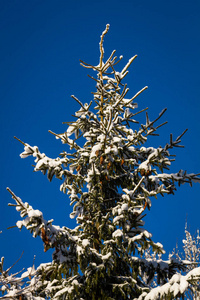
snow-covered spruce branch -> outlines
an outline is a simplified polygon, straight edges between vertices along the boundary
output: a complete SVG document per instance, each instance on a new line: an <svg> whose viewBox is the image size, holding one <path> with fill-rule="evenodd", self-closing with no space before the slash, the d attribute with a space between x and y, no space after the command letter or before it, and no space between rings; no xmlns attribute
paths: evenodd
<svg viewBox="0 0 200 300"><path fill-rule="evenodd" d="M68 253L69 249L66 249L75 243L75 241L68 228L64 227L61 228L52 224L53 220L46 221L43 217L43 215L41 211L33 209L27 202L22 202L22 200L18 197L8 188L6 189L11 193L12 197L16 202L16 204L8 204L11 206L15 206L17 211L20 212L20 216L25 219L16 222L16 226L20 229L24 226L32 233L33 237L40 236L44 244L44 251L46 251L50 248L55 248L55 252L53 254L54 259L63 262L68 259Z"/></svg>
<svg viewBox="0 0 200 300"><path fill-rule="evenodd" d="M1 258L0 267L0 291L1 295L3 295L0 299L20 299L24 293L25 294L30 296L32 295L33 287L31 284L26 285L27 281L31 282L36 273L34 266L28 268L27 271L22 270L22 271L13 274L9 274L12 268L17 262L10 267L8 269L4 270L4 257ZM6 293L5 295L3 294Z"/></svg>
<svg viewBox="0 0 200 300"><path fill-rule="evenodd" d="M79 293L77 291L77 286L81 284L80 282L83 276L76 275L71 278L67 279L62 277L64 269L62 265L57 264L55 261L51 263L44 263L39 266L36 271L34 266L29 268L24 272L19 272L15 274L9 274L10 268L5 271L1 267L0 278L0 291L2 295L1 299L8 299L19 300L23 299L32 300L38 300L55 299L59 300L63 298L66 294L74 296L75 295L79 296Z"/></svg>
<svg viewBox="0 0 200 300"><path fill-rule="evenodd" d="M189 272L185 275L178 274L174 274L170 280L166 284L151 289L150 291L142 293L139 298L136 299L140 300L147 300L166 299L166 297L173 298L171 297L175 298L178 297L178 299L192 286L194 286L200 279L200 267L197 267Z"/></svg>
<svg viewBox="0 0 200 300"><path fill-rule="evenodd" d="M188 263L188 261L184 260L179 259L181 258L176 258L170 255L168 260L162 260L161 256L162 254L157 255L160 257L156 258L157 254L155 254L155 250L154 249L153 255L146 255L150 248L144 253L144 258L136 257L130 257L131 260L133 260L134 264L138 265L138 269L139 273L142 278L145 278L145 282L148 287L154 280L154 285L161 284L165 284L167 280L169 280L177 271L177 269L184 271L186 271ZM155 280L156 277L156 282Z"/></svg>
<svg viewBox="0 0 200 300"><path fill-rule="evenodd" d="M38 148L39 147L33 146L33 147L28 144L24 144L24 152L20 154L21 159L22 158L27 158L25 157L31 156L35 157L35 161L36 165L35 166L34 171L42 171L43 174L47 174L48 179L51 181L54 175L58 178L61 179L62 179L63 173L63 169L62 164L67 164L67 162L66 158L61 158L52 159L48 157L43 153L40 152Z"/></svg>

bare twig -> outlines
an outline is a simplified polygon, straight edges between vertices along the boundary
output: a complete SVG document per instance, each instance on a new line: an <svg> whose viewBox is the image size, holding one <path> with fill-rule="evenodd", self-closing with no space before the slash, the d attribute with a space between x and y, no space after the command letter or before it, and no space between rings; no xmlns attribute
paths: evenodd
<svg viewBox="0 0 200 300"><path fill-rule="evenodd" d="M25 209L27 208L25 207L24 207L23 203L20 198L15 195L10 189L11 188L6 187L8 188L6 188L8 192L12 195L12 197L17 203L17 204L21 206Z"/></svg>
<svg viewBox="0 0 200 300"><path fill-rule="evenodd" d="M15 136L13 137L25 146L28 144L25 143Z"/></svg>
<svg viewBox="0 0 200 300"><path fill-rule="evenodd" d="M142 177L139 182L134 189L132 193L134 194L135 192L139 187L145 178L145 176L142 176Z"/></svg>

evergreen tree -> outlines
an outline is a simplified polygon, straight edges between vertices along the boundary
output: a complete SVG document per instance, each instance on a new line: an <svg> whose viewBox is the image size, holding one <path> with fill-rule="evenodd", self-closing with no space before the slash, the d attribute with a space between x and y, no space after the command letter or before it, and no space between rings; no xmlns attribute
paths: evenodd
<svg viewBox="0 0 200 300"><path fill-rule="evenodd" d="M188 228L187 222L186 221L185 230L185 239L182 240L183 244L182 251L179 250L178 245L176 245L176 249L174 251L173 255L175 255L176 256L178 260L186 260L187 262L187 271L190 271L200 265L200 241L199 230L197 230L196 235L191 235L191 234ZM187 300L188 299L195 300L199 300L200 298L199 282L197 282L194 286L190 286L185 294Z"/></svg>
<svg viewBox="0 0 200 300"><path fill-rule="evenodd" d="M81 61L81 65L98 73L96 78L91 77L96 83L96 90L93 94L95 100L84 104L74 96L71 97L80 104L80 108L75 114L75 120L68 123L68 130L61 134L50 132L70 148L69 152L63 152L55 159L49 158L36 147L23 142L24 150L20 157L34 156L35 160L34 171L42 171L51 181L54 176L62 181L60 190L69 195L73 210L69 217L76 218L78 225L73 229L53 225L52 220L46 221L40 211L32 208L28 203L23 201L8 189L16 203L16 210L20 212L21 219L16 224L19 229L26 227L35 237L40 236L44 244L44 250L54 249L51 263L42 264L36 269L32 267L22 274L10 274L9 270L3 270L3 257L0 266L2 299L41 299L107 300L136 299L180 299L191 286L197 286L200 274L200 268L194 268L186 273L188 261L170 256L168 260L162 260L161 256L164 252L163 245L153 242L152 235L144 227L144 212L151 209L151 198L166 194L174 194L177 185L200 181L199 174L189 174L182 170L176 173L166 173L174 159L170 152L175 147L180 147L181 138L186 130L174 140L172 134L169 141L165 146L156 148L144 146L149 136L156 135L157 129L166 123L156 125L166 110L165 108L154 121L150 121L147 112L145 124L140 124L139 129L135 127L135 116L145 110L137 111L137 104L133 101L148 87L144 87L134 97L126 98L129 89L123 82L124 77L128 74L128 68L137 56L132 57L120 72L115 69L122 56L118 60L114 50L109 58L104 62L103 40L109 28L108 24L100 39L100 56L99 65L93 66ZM148 251L154 254L153 258L148 257ZM156 286L151 285L156 277ZM79 138L84 139L85 143L81 146L82 142Z"/></svg>

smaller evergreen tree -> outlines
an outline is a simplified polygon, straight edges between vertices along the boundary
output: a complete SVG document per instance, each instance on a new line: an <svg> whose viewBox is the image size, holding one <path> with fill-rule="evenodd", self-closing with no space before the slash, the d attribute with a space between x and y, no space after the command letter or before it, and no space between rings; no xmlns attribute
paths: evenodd
<svg viewBox="0 0 200 300"><path fill-rule="evenodd" d="M70 147L70 152L63 151L58 158L53 159L40 152L38 148L22 142L24 146L24 151L20 157L34 156L35 160L34 171L42 171L51 181L54 176L62 181L60 189L69 196L73 209L70 218L76 218L78 225L73 229L53 225L52 220L46 221L40 211L32 208L28 203L23 201L8 189L17 204L13 204L20 213L21 219L16 224L19 229L26 227L35 237L40 236L44 244L44 252L50 248L54 249L52 262L40 265L37 269L31 267L24 273L20 275L10 275L8 270L3 271L3 258L0 265L2 299L27 299L36 300L53 299L106 300L137 299L141 300L160 299L180 299L189 287L197 285L200 274L200 268L191 269L186 275L180 273L187 270L187 261L170 256L165 262L161 257L164 252L162 244L154 242L151 234L144 227L144 211L151 208L151 198L166 194L174 194L177 184L200 182L199 174L189 174L182 170L176 173L166 173L174 159L169 152L175 147L182 147L180 143L185 131L174 140L172 134L169 141L165 146L156 148L144 146L149 136L157 135L157 129L167 122L156 125L166 110L165 108L154 121L150 121L147 111L145 124L141 124L137 130L135 116L147 109L136 111L138 105L133 101L148 87L144 88L131 98L126 98L129 89L122 82L128 72L129 67L136 57L132 57L120 72L115 69L122 56L118 60L114 50L109 58L104 62L103 40L109 28L108 24L100 39L100 59L98 65L94 66L81 61L81 65L97 72L97 78L91 77L96 83L96 90L93 94L95 98L88 104L84 104L74 96L71 97L80 104L80 108L75 114L75 121L69 122L67 131L61 134L51 133ZM82 147L77 141L81 136L86 140ZM153 258L148 257L148 250L155 254ZM152 282L156 277L156 286L152 286Z"/></svg>
<svg viewBox="0 0 200 300"><path fill-rule="evenodd" d="M185 260L187 263L187 270L188 272L194 269L200 265L200 240L199 231L198 229L195 235L191 234L188 228L187 222L186 221L185 230L185 237L182 241L183 243L182 251L179 250L178 245L176 245L176 247L174 251L173 250L173 255L177 257L178 260ZM199 281L197 281L194 286L189 286L189 288L185 295L186 299L195 300L199 300L200 296Z"/></svg>

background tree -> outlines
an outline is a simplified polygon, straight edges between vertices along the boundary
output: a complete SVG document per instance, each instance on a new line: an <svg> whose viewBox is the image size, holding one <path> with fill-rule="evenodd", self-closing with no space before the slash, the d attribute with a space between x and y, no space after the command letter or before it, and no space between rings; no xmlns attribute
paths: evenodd
<svg viewBox="0 0 200 300"><path fill-rule="evenodd" d="M185 230L185 237L182 242L183 242L183 247L181 252L177 244L176 248L173 253L177 258L179 260L183 260L187 261L187 271L190 271L194 269L199 266L200 260L199 261L200 255L200 241L199 230L197 230L195 235L191 234L188 228L187 222L186 221ZM199 282L197 282L195 286L190 286L186 294L187 299L190 299L199 300L200 298Z"/></svg>
<svg viewBox="0 0 200 300"><path fill-rule="evenodd" d="M40 236L44 244L44 251L54 248L52 263L41 264L35 271L34 265L22 274L9 275L9 270L3 271L3 258L1 262L1 289L4 294L1 299L114 299L169 299L180 298L192 285L196 288L200 274L200 268L191 269L186 275L181 275L181 271L186 271L188 262L170 256L166 262L161 259L164 250L162 245L153 241L152 236L144 227L144 211L151 208L151 197L156 197L160 194L174 194L177 186L185 183L200 182L198 174L190 174L182 170L176 173L164 173L165 169L169 170L171 163L175 158L169 152L175 147L181 147L180 142L186 130L174 140L172 134L168 143L157 148L144 146L149 136L155 136L159 127L167 123L156 125L166 110L165 108L154 121L150 121L147 111L145 124L136 125L135 116L148 108L135 112L137 105L134 101L148 87L145 87L131 98L126 98L129 88L121 82L128 73L128 69L136 57L132 57L120 72L115 69L117 64L122 60L122 55L118 60L114 50L108 59L104 62L103 40L109 28L108 24L100 39L100 59L98 65L94 66L81 61L81 65L98 73L96 78L89 76L97 83L93 101L84 104L74 96L71 97L80 104L80 108L75 114L75 121L69 122L67 131L61 134L51 133L70 147L70 152L63 151L60 156L54 159L48 157L36 147L20 141L24 146L24 151L20 157L34 156L35 160L34 171L43 171L51 182L53 176L63 181L60 190L69 195L73 210L70 217L76 218L78 225L73 229L53 225L52 220L46 221L40 211L33 209L26 201L25 203L8 188L17 204L13 204L20 213L22 220L18 221L16 225L20 229L24 226L35 236ZM154 260L147 257L147 250L155 253ZM155 277L157 281L157 286L153 288L151 284Z"/></svg>

